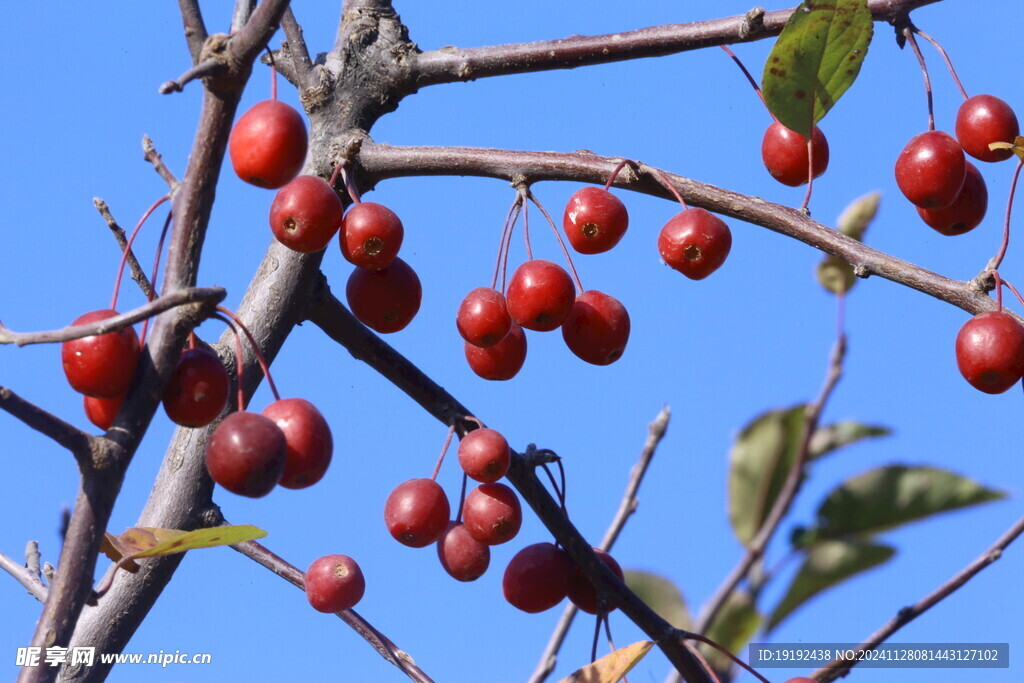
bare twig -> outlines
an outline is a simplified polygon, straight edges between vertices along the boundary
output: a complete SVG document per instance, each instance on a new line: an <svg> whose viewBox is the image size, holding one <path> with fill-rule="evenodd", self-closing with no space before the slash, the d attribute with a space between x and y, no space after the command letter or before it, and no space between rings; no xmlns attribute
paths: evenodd
<svg viewBox="0 0 1024 683"><path fill-rule="evenodd" d="M637 493L651 461L660 442L665 435L670 417L670 408L666 405L650 425L647 439L644 445L639 459L632 469L623 497L617 512L598 547L607 552L611 549L628 519L638 507ZM565 608L554 630L535 670L528 683L541 683L549 676L556 666L558 653L579 609L571 602Z"/></svg>
<svg viewBox="0 0 1024 683"><path fill-rule="evenodd" d="M179 6L182 18L186 40L193 63L198 63L205 42L208 36L199 5L198 0L179 0Z"/></svg>
<svg viewBox="0 0 1024 683"><path fill-rule="evenodd" d="M0 386L0 408L20 420L33 429L47 436L74 454L81 467L89 463L94 437L84 432L19 396L8 388Z"/></svg>
<svg viewBox="0 0 1024 683"><path fill-rule="evenodd" d="M144 153L144 159L153 165L156 171L164 181L168 184L171 195L181 186L179 181L166 165L163 161L162 156L156 149L154 144L148 135L144 135L142 142L142 146Z"/></svg>
<svg viewBox="0 0 1024 683"><path fill-rule="evenodd" d="M236 0L231 23L231 31L236 32L242 29L249 20L256 5L256 0Z"/></svg>
<svg viewBox="0 0 1024 683"><path fill-rule="evenodd" d="M225 297L226 291L219 287L194 287L176 291L158 298L126 313L83 325L70 326L59 330L25 333L13 332L0 324L0 344L13 344L20 346L43 343L57 343L116 331L173 308L193 303L218 303Z"/></svg>
<svg viewBox="0 0 1024 683"><path fill-rule="evenodd" d="M185 85L194 80L204 78L224 69L224 64L221 59L213 58L203 61L191 67L179 76L177 79L169 80L159 86L158 91L161 94L168 94L178 92L182 92Z"/></svg>
<svg viewBox="0 0 1024 683"><path fill-rule="evenodd" d="M1024 532L1024 516L1014 524L987 550L943 584L913 605L902 609L883 626L863 641L857 648L858 653L872 650L889 638L900 629L952 594L984 569L1002 557L1002 552ZM857 662L856 657L848 661L834 661L811 674L812 678L825 683L844 677Z"/></svg>
<svg viewBox="0 0 1024 683"><path fill-rule="evenodd" d="M42 574L40 564L41 556L37 542L31 539L26 545L25 553L26 559L25 567L37 578L41 580Z"/></svg>
<svg viewBox="0 0 1024 683"><path fill-rule="evenodd" d="M310 87L314 69L303 35L302 28L295 18L290 6L282 18L282 26L287 42L288 52L291 56L293 77L297 79L303 88Z"/></svg>
<svg viewBox="0 0 1024 683"><path fill-rule="evenodd" d="M24 587L34 597L41 602L45 602L48 593L48 589L36 573L0 552L0 568L8 573Z"/></svg>
<svg viewBox="0 0 1024 683"><path fill-rule="evenodd" d="M126 231L120 226L112 215L105 201L97 197L93 199L94 206L104 219L123 252L128 247ZM133 251L129 250L126 262L129 267L132 278L138 285L144 295L149 299L153 298L153 290L149 280L135 256Z"/></svg>
<svg viewBox="0 0 1024 683"><path fill-rule="evenodd" d="M383 658L397 667L412 680L421 683L433 683L432 679L416 665L412 658L352 609L335 613L374 648ZM281 577L301 590L305 590L303 572L255 541L248 541L230 546L230 547Z"/></svg>

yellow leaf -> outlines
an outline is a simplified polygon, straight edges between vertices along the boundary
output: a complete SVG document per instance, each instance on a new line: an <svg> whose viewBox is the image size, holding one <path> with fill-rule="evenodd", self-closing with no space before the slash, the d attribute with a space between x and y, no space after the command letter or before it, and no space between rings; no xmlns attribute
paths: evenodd
<svg viewBox="0 0 1024 683"><path fill-rule="evenodd" d="M617 683L644 657L654 644L652 641L640 641L615 651L580 669L564 679L559 683Z"/></svg>
<svg viewBox="0 0 1024 683"><path fill-rule="evenodd" d="M173 554L190 550L228 545L256 539L266 536L267 532L252 525L238 525L236 526L224 526L200 529L189 532L175 530L153 529L154 535L160 539L160 543L132 555L132 559L159 556Z"/></svg>

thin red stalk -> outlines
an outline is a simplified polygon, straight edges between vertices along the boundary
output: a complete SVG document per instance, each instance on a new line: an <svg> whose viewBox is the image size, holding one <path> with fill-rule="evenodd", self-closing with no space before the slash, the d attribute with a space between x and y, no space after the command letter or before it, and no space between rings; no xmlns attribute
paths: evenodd
<svg viewBox="0 0 1024 683"><path fill-rule="evenodd" d="M244 411L245 407L244 400L243 377L244 366L243 351L241 343L241 339L235 324L228 318L219 314L212 315L226 324L232 331L235 341L236 352L237 386L237 408L238 412Z"/></svg>
<svg viewBox="0 0 1024 683"><path fill-rule="evenodd" d="M1002 302L1002 287L1001 278L998 271L993 271L993 275L995 283L996 296L997 302L998 307L997 312L1001 312L1003 307Z"/></svg>
<svg viewBox="0 0 1024 683"><path fill-rule="evenodd" d="M456 524L461 523L463 507L465 501L468 476L464 473L462 480L459 504L455 521Z"/></svg>
<svg viewBox="0 0 1024 683"><path fill-rule="evenodd" d="M613 170L609 177L609 178L605 185L604 190L608 191L610 188L621 169L630 164L636 164L631 160L627 159L623 159Z"/></svg>
<svg viewBox="0 0 1024 683"><path fill-rule="evenodd" d="M528 211L528 202L522 202L523 210L522 208L523 220L523 230L528 260L533 260L533 254L529 234Z"/></svg>
<svg viewBox="0 0 1024 683"><path fill-rule="evenodd" d="M812 123L811 130L811 136L807 138L806 142L808 162L808 180L806 192L800 208L801 211L806 211L810 201L812 193L814 177L813 156L813 136L814 126Z"/></svg>
<svg viewBox="0 0 1024 683"><path fill-rule="evenodd" d="M727 650L710 639L702 635L695 633L687 633L687 638L693 639L705 644L713 648L726 656L735 663L750 673L764 683L772 683L759 673L743 660L737 657Z"/></svg>
<svg viewBox="0 0 1024 683"><path fill-rule="evenodd" d="M601 625L602 615L599 613L596 617L595 629L592 644L590 660L592 662L596 661L597 649L601 631Z"/></svg>
<svg viewBox="0 0 1024 683"><path fill-rule="evenodd" d="M271 99L276 101L278 99L277 82L277 72L276 67L272 64L270 68L271 76Z"/></svg>
<svg viewBox="0 0 1024 683"><path fill-rule="evenodd" d="M340 173L343 167L347 162L344 158L343 160L337 163L328 182L328 183L333 189Z"/></svg>
<svg viewBox="0 0 1024 683"><path fill-rule="evenodd" d="M534 203L542 213L551 227L567 261L574 281L579 293L583 293L585 291L582 285L568 250L560 233L550 215L532 192L528 190L528 196ZM625 163L630 163L628 161L620 164L619 168Z"/></svg>
<svg viewBox="0 0 1024 683"><path fill-rule="evenodd" d="M606 637L608 641L610 649L613 653L617 649L615 645L610 629L610 621L609 617L610 613L605 610L602 614L604 622ZM622 681L626 681L625 677L623 677Z"/></svg>
<svg viewBox="0 0 1024 683"><path fill-rule="evenodd" d="M189 349L193 351L196 347L196 336L193 330L189 335Z"/></svg>
<svg viewBox="0 0 1024 683"><path fill-rule="evenodd" d="M914 37L913 31L909 28L904 28L903 33L911 47L920 65L923 75L926 94L929 125L927 130L931 131L935 130L932 89L929 75L925 60Z"/></svg>
<svg viewBox="0 0 1024 683"><path fill-rule="evenodd" d="M760 99L767 109L767 105L760 87L742 62L733 52L728 46L724 45L719 45L734 61L742 71ZM770 109L768 114L771 114Z"/></svg>
<svg viewBox="0 0 1024 683"><path fill-rule="evenodd" d="M217 306L217 310L231 318L239 327L243 331L251 346L263 373L267 380L275 400L280 400L280 396L270 373L269 366L259 347L253 336L243 322L230 310L222 306Z"/></svg>
<svg viewBox="0 0 1024 683"><path fill-rule="evenodd" d="M661 170L657 168L648 166L647 169L651 174L655 176L656 180L672 193L682 206L683 206L684 210L688 208L687 204L678 191L674 186L667 178Z"/></svg>
<svg viewBox="0 0 1024 683"><path fill-rule="evenodd" d="M155 210L161 204L169 199L170 195L164 195L148 208L132 232L124 250L123 250L116 277L110 307L111 310L116 310L116 306L123 272L127 257L131 250L132 245L142 226L148 218Z"/></svg>
<svg viewBox="0 0 1024 683"><path fill-rule="evenodd" d="M148 301L152 301L157 295L157 281L161 257L164 243L172 218L173 213L169 211L160 235L155 255L152 273L150 279L150 292L147 298ZM142 325L140 337L140 346L145 343L148 327L149 319L147 318Z"/></svg>
<svg viewBox="0 0 1024 683"><path fill-rule="evenodd" d="M513 214L517 206L521 201L521 197L517 194L516 199L509 208L502 229L498 252L491 284L492 290L496 287L498 276L501 269L506 248L506 241L508 237L508 232L511 226L510 222ZM503 284L502 290L505 288Z"/></svg>
<svg viewBox="0 0 1024 683"><path fill-rule="evenodd" d="M932 44L938 51L943 58L954 81L965 100L969 99L968 95L962 84L950 59L943 47L934 39L927 34L914 27L914 32Z"/></svg>
<svg viewBox="0 0 1024 683"><path fill-rule="evenodd" d="M998 269L1007 251L1010 237L1010 222L1012 206L1015 195L1016 186L1024 163L1024 158L1019 160L1013 175L1009 191L1007 205L1005 213L1003 237L999 251L990 264L989 268L993 270Z"/></svg>
<svg viewBox="0 0 1024 683"><path fill-rule="evenodd" d="M455 428L453 424L449 428L439 457L434 468L431 479L435 481L444 460L446 454L451 443Z"/></svg>
<svg viewBox="0 0 1024 683"><path fill-rule="evenodd" d="M1011 292L1015 295L1022 305L1024 305L1024 298L1021 294L1009 281L1003 280L1002 283L1011 290Z"/></svg>
<svg viewBox="0 0 1024 683"><path fill-rule="evenodd" d="M510 251L511 240L514 232L514 227L519 215L522 206L521 197L517 196L517 200L505 243L504 248L504 253L502 267L502 293L504 293L506 288L506 281L508 260Z"/></svg>
<svg viewBox="0 0 1024 683"><path fill-rule="evenodd" d="M355 204L361 203L361 198L349 173L345 162L343 161L336 167L335 172L336 173L340 170L343 181L346 191ZM334 175L330 184L333 186L335 178Z"/></svg>

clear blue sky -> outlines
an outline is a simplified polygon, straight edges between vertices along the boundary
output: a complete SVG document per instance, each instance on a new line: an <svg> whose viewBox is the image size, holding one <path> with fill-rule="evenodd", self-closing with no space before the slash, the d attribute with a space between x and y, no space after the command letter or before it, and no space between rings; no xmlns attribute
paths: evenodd
<svg viewBox="0 0 1024 683"><path fill-rule="evenodd" d="M497 385L477 379L465 365L453 315L466 291L487 281L511 189L503 181L435 178L387 181L371 197L395 210L407 226L403 257L418 271L425 292L419 317L390 341L521 450L531 441L560 452L568 469L570 511L579 529L597 543L616 507L651 420L668 403L674 418L641 492L640 506L613 553L624 567L656 570L678 582L695 612L742 553L725 516L726 455L736 430L761 411L810 399L819 389L833 332L834 302L812 278L820 253L792 240L731 219L734 246L726 266L704 282L694 283L658 263L656 233L678 208L660 199L622 194L631 214L631 230L611 254L578 258L583 283L618 297L630 311L634 330L624 358L608 368L587 366L567 352L558 334L532 335L526 367L514 381ZM150 134L173 171L183 172L199 108L200 87L161 97L156 88L189 66L175 3L63 4L57 11L11 5L0 121L0 202L7 212L4 248L0 252L0 319L16 330L53 329L106 304L119 253L90 200L102 196L122 223L130 225L166 187L142 160L140 139ZM505 604L499 588L503 567L519 547L549 538L531 515L514 542L493 549L491 570L475 584L457 584L442 571L432 548L415 552L392 541L382 524L383 499L400 480L429 475L446 430L381 378L307 324L294 333L272 368L283 394L313 400L333 425L336 447L333 466L319 486L252 501L219 491L216 498L231 521L265 527L268 547L303 569L319 555L338 552L356 557L367 576L367 593L357 610L409 653L437 681L522 681L531 673L561 609L529 616ZM892 562L820 597L788 621L774 636L781 641L857 641L970 562L1021 514L1021 389L991 398L968 387L955 368L952 344L965 312L874 277L858 284L849 301L847 373L824 417L890 424L895 436L851 448L817 467L786 528L810 521L821 497L849 476L889 462L938 465L1009 491L1008 500L920 523L882 536L900 549ZM372 131L375 140L397 144L445 144L569 151L583 148L639 159L715 185L798 206L804 191L775 184L761 165L758 145L770 119L732 62L718 49L663 58L429 88L408 99ZM312 611L299 591L227 548L192 553L126 650L210 652L213 666L118 668L112 681L405 680L339 620ZM882 209L866 240L872 245L954 278L972 278L996 250L1013 162L983 167L991 198L989 217L973 234L946 239L922 224L895 187L891 168L900 149L927 125L920 73L911 52L897 50L890 27L876 24L876 37L858 82L822 124L831 146L831 167L815 186L813 216L829 225L851 198L881 190ZM742 13L750 1L621 3L610 0L498 3L396 1L413 39L424 49L593 34ZM27 539L39 540L45 560L56 562L59 511L74 499L78 478L69 454L2 414L5 474L0 485L0 551L19 558ZM914 13L916 24L945 43L970 93L996 93L1022 111L1013 68L1024 54L1002 29L1020 8L1011 0L977 4L946 2ZM999 563L897 636L900 642L1009 642L1015 659L1024 641L1020 584L1024 548L1013 546ZM228 306L236 306L271 237L266 216L273 194L242 184L229 169L222 175L199 282L228 287ZM0 349L0 382L85 429L80 397L65 384L56 346ZM116 533L136 522L172 430L160 414L133 463L110 525ZM0 576L0 663L11 676L16 648L27 644L41 607L8 577ZM1020 681L1019 667L1010 671L863 670L849 681ZM294 6L312 51L330 49L340 3L299 1ZM950 130L959 98L935 51L925 48L935 85L938 127ZM587 661L592 621L578 622L562 652L555 681ZM541 183L534 191L557 214L577 185ZM341 292L350 269L332 244L323 265L335 291ZM630 680L661 681L668 663L652 652ZM231 2L204 5L210 31L226 30ZM760 72L770 41L736 48L754 73ZM620 646L643 637L621 614L612 615L613 634ZM244 99L246 107L269 96L265 69L258 68ZM1007 280L1024 282L1018 236L1002 269ZM535 228L537 255L561 260L551 234ZM452 457L438 478L456 500L459 470ZM149 262L159 228L155 222L138 247ZM129 282L121 308L140 304ZM266 406L270 392L261 387L252 406ZM767 606L779 599L781 586L767 592ZM202 326L207 339L221 334L213 324ZM799 671L769 672L778 681Z"/></svg>

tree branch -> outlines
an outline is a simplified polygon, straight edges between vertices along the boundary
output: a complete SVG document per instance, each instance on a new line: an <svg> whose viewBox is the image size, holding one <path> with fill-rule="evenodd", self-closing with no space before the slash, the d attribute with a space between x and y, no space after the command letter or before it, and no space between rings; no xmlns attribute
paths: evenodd
<svg viewBox="0 0 1024 683"><path fill-rule="evenodd" d="M997 309L997 303L984 293L988 282L953 280L867 246L813 220L796 209L780 205L664 172L672 184L690 204L780 233L840 258L853 266L856 274L862 278L874 274L917 290L974 314ZM384 179L409 176L466 175L499 178L511 182L516 177L530 183L551 180L573 181L604 184L622 157L601 157L588 152L556 153L461 147L401 147L375 143L363 140L357 157L361 178L372 184ZM671 192L661 185L645 164L639 164L639 176L628 167L618 174L614 183L616 187L673 200Z"/></svg>
<svg viewBox="0 0 1024 683"><path fill-rule="evenodd" d="M104 219L121 249L122 253L128 248L126 232L120 226L112 215L106 202L97 196L93 201L95 207ZM136 281L143 294L150 300L154 295L151 283L138 261L133 251L129 250L126 261L131 273L132 279Z"/></svg>
<svg viewBox="0 0 1024 683"><path fill-rule="evenodd" d="M12 331L0 324L0 344L13 344L20 346L43 343L56 343L98 335L119 330L174 308L190 304L216 304L223 300L227 291L220 287L212 287L206 288L194 287L176 291L153 300L139 307L122 314L84 325L76 325L52 331L21 333Z"/></svg>
<svg viewBox="0 0 1024 683"><path fill-rule="evenodd" d="M412 67L412 80L416 87L472 80L487 77L576 67L673 54L713 46L753 41L774 36L781 32L794 10L789 9L766 12L759 7L744 15L689 23L657 26L631 31L595 36L574 36L564 39L460 49L448 47L418 54ZM869 0L868 5L876 21L890 21L917 8L940 0Z"/></svg>
<svg viewBox="0 0 1024 683"><path fill-rule="evenodd" d="M372 646L386 660L397 667L412 680L421 683L433 683L432 679L416 665L411 657L352 609L336 613L336 615ZM301 590L305 590L303 572L255 541L247 541L230 547L281 577Z"/></svg>
<svg viewBox="0 0 1024 683"><path fill-rule="evenodd" d="M81 468L90 463L94 437L88 434L17 395L7 387L0 386L0 408L35 430L47 436L73 453Z"/></svg>
<svg viewBox="0 0 1024 683"><path fill-rule="evenodd" d="M179 6L182 17L184 32L190 54L194 64L199 62L202 49L208 35L199 5L198 0L179 0Z"/></svg>
<svg viewBox="0 0 1024 683"><path fill-rule="evenodd" d="M649 426L649 433L638 461L633 467L621 502L617 512L598 547L607 552L611 550L626 522L637 508L637 492L661 440L665 435L670 417L670 408L665 405L656 418ZM579 609L570 601L566 606L528 683L543 683L555 668L559 651Z"/></svg>
<svg viewBox="0 0 1024 683"><path fill-rule="evenodd" d="M48 589L38 576L27 567L18 563L10 557L0 553L0 568L8 573L26 589L30 595L34 597L39 601L45 603L47 597Z"/></svg>
<svg viewBox="0 0 1024 683"><path fill-rule="evenodd" d="M142 146L144 153L144 159L153 165L155 170L168 185L172 195L180 186L180 182L165 164L160 153L156 149L154 144L148 135L144 135L142 142Z"/></svg>
<svg viewBox="0 0 1024 683"><path fill-rule="evenodd" d="M949 580L915 604L900 610L892 619L862 642L858 648L858 652L873 650L904 626L952 594L984 569L1002 557L1002 552L1024 532L1024 516L1012 526L987 550ZM845 676L857 662L856 658L852 661L834 661L814 672L811 677L823 683L828 683Z"/></svg>
<svg viewBox="0 0 1024 683"><path fill-rule="evenodd" d="M292 69L292 77L300 84L300 90L304 90L312 85L314 69L307 46L304 40L302 27L298 24L290 6L282 18L282 27L286 37L288 53L291 57Z"/></svg>

